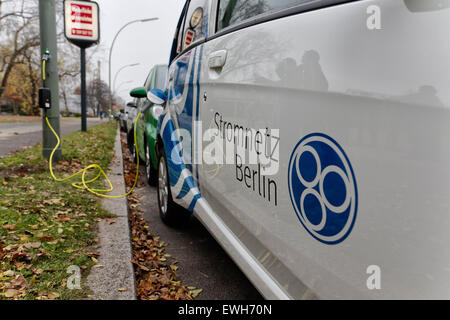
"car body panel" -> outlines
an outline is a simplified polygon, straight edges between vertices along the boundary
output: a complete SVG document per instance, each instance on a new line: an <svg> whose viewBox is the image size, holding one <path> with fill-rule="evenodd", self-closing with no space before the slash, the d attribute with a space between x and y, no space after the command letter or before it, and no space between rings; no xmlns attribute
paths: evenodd
<svg viewBox="0 0 450 320"><path fill-rule="evenodd" d="M141 115L136 131L136 138L138 145L139 155L141 159L146 159L146 155L144 145L146 141L148 145L151 158L151 164L155 170L157 167L157 159L155 147L156 143L158 120L152 113L152 108L158 107L156 105L152 105L147 111ZM167 65L155 65L151 70L144 85L147 91L155 88L166 89L162 86L166 86L167 78ZM151 102L146 98L140 98L137 103L137 112L139 112Z"/></svg>
<svg viewBox="0 0 450 320"><path fill-rule="evenodd" d="M209 39L178 56L168 68L175 78L169 85L169 102L158 126L168 158L170 179L174 201L195 213L266 298L377 299L450 299L450 260L449 247L450 172L446 166L450 159L450 108L450 98L447 87L450 83L450 43L447 39L450 25L450 9L411 12L411 1L368 0L347 3L284 17L247 27ZM351 201L355 216L347 234L336 241L321 241L300 220L293 195L291 163L297 146L312 134L335 144L348 180L353 176ZM268 198L269 189L261 189L260 173L253 174L253 179L239 179L237 165L199 165L196 151L205 129L218 127L223 122L257 130L279 130L279 170L273 177L272 199ZM370 266L378 266L382 273L382 290L369 290ZM223 50L227 53L226 62L219 72L210 68L208 58ZM368 24L371 14L369 8L378 8L382 14L381 29L371 29ZM249 165L251 172L258 171L258 166ZM192 140L181 139L184 134L191 135Z"/></svg>

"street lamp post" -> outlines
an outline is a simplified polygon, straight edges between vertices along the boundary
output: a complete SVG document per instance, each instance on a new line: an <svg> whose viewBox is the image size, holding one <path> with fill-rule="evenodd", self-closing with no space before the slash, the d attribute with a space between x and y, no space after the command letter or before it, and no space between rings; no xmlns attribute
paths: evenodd
<svg viewBox="0 0 450 320"><path fill-rule="evenodd" d="M118 91L123 85L128 84L134 82L131 80L129 81L128 81L120 83L117 89L114 87L114 91L115 93L118 92Z"/></svg>
<svg viewBox="0 0 450 320"><path fill-rule="evenodd" d="M113 82L113 84L112 88L115 89L116 87L116 82L117 78L121 71L127 68L136 66L140 65L139 63L136 63L132 64L126 65L119 69L115 75ZM112 92L115 93L115 90Z"/></svg>
<svg viewBox="0 0 450 320"><path fill-rule="evenodd" d="M128 26L135 23L141 22L141 23L153 21L158 20L158 18L154 17L156 18L143 19L139 19L131 21L125 24L116 34L111 45L109 52L109 101L109 115L111 115L112 111L112 98L111 79L111 67L112 51L116 40L121 31L125 29Z"/></svg>

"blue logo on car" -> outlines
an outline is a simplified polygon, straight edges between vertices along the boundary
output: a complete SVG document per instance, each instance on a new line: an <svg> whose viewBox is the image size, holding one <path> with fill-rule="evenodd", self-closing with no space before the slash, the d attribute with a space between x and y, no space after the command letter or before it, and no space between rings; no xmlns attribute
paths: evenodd
<svg viewBox="0 0 450 320"><path fill-rule="evenodd" d="M354 173L349 160L344 151L335 140L325 134L315 133L303 138L296 146L291 156L289 165L288 178L290 198L298 218L308 233L320 242L331 245L337 244L345 240L351 232L356 219L358 203L357 185Z"/></svg>

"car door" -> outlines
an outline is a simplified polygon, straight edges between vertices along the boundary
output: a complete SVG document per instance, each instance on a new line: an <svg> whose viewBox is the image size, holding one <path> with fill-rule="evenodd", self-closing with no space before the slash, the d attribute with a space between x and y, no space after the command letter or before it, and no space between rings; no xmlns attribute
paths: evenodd
<svg viewBox="0 0 450 320"><path fill-rule="evenodd" d="M207 38L209 13L209 0L193 0L187 1L180 20L172 51L169 69L168 95L169 97L160 130L163 136L165 151L168 156L168 163L174 201L183 206L193 211L197 201L200 197L198 189L198 181L192 159L193 142L196 133L195 124L199 117L199 107L200 99L199 82L203 42Z"/></svg>
<svg viewBox="0 0 450 320"><path fill-rule="evenodd" d="M450 25L450 9L436 2L404 1L266 1L220 0L217 7L217 28L204 45L201 84L200 117L204 127L216 130L216 139L234 141L247 152L266 152L274 172L264 172L267 167L235 155L235 164L202 165L198 171L202 194L212 209L271 277L292 297L347 298L449 298L450 281L448 245L450 173L446 165L450 159L449 95L450 71L448 32ZM382 275L381 291L371 281L374 272Z"/></svg>

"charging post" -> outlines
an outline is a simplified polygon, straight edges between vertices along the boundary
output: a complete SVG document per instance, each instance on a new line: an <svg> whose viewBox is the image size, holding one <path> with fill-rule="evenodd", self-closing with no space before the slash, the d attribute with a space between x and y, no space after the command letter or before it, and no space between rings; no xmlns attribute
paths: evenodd
<svg viewBox="0 0 450 320"><path fill-rule="evenodd" d="M60 120L59 97L57 45L56 19L55 0L39 0L40 36L41 59L42 65L42 81L43 87L39 91L39 102L42 109L43 141L43 145L42 154L44 158L49 159L51 153L58 142L52 133L46 122L45 117L47 117L51 125L59 135L60 129ZM59 146L54 155L55 162L62 159L62 150Z"/></svg>
<svg viewBox="0 0 450 320"><path fill-rule="evenodd" d="M65 36L68 41L80 48L81 88L81 131L86 132L87 130L86 80L86 49L98 43L100 38L99 21L99 7L97 3L89 0L64 0L64 18Z"/></svg>

